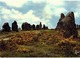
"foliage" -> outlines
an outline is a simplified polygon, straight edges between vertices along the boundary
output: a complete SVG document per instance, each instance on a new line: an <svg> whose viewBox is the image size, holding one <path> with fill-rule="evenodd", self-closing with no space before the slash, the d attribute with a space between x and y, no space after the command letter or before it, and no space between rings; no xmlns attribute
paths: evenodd
<svg viewBox="0 0 80 58"><path fill-rule="evenodd" d="M69 38L65 38L63 37L63 33L58 31L52 30L37 30L33 31L23 31L16 33L18 32L13 32L9 34L7 34L6 38L8 35L9 40L5 41L5 40L0 41L0 46L4 46L2 47L0 47L0 49L2 49L0 52L2 54L0 56L38 56L36 57L43 56L53 56L58 57L56 56L60 57L64 56L68 57L72 56L70 57L75 56L80 56L76 54L75 55L75 50L79 50L80 42L80 40L78 39L73 38L73 36L72 36ZM6 49L3 49L4 47ZM5 33L4 35L6 35Z"/></svg>

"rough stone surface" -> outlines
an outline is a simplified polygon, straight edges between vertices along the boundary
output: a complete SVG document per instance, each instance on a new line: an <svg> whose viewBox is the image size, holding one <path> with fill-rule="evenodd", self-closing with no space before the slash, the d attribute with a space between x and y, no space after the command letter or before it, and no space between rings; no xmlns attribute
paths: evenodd
<svg viewBox="0 0 80 58"><path fill-rule="evenodd" d="M10 29L9 23L5 22L7 23L4 23L2 27L2 31L8 32L12 31Z"/></svg>
<svg viewBox="0 0 80 58"><path fill-rule="evenodd" d="M66 16L62 13L61 13L59 21L57 24L56 30L57 29L62 29L63 28L61 20Z"/></svg>
<svg viewBox="0 0 80 58"><path fill-rule="evenodd" d="M28 23L26 22L22 24L22 30L31 30L31 25Z"/></svg>
<svg viewBox="0 0 80 58"><path fill-rule="evenodd" d="M12 24L12 31L18 31L18 26L16 21L15 20Z"/></svg>
<svg viewBox="0 0 80 58"><path fill-rule="evenodd" d="M43 28L44 30L48 29L47 25L46 27L44 23Z"/></svg>
<svg viewBox="0 0 80 58"><path fill-rule="evenodd" d="M35 30L36 29L34 23L31 27L32 30Z"/></svg>
<svg viewBox="0 0 80 58"><path fill-rule="evenodd" d="M61 14L61 16L56 28L56 29L63 30L64 30L64 37L67 38L73 35L73 37L77 37L78 35L78 31L77 33L75 21L74 14L73 12L69 12L65 17L64 14Z"/></svg>

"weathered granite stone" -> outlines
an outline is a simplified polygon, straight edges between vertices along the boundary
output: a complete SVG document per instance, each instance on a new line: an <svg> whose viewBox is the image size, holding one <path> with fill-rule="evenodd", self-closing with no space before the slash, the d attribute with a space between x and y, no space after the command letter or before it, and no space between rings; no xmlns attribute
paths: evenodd
<svg viewBox="0 0 80 58"><path fill-rule="evenodd" d="M76 37L78 36L78 31L77 33L75 21L74 14L73 12L70 12L65 16L61 14L61 17L57 25L56 29L63 30L64 30L63 34L64 32L64 37L67 38L71 36Z"/></svg>

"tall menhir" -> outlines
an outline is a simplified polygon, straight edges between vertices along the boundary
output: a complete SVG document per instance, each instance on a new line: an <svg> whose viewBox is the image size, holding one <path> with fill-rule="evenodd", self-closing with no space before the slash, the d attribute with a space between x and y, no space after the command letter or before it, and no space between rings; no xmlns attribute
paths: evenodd
<svg viewBox="0 0 80 58"><path fill-rule="evenodd" d="M16 21L15 20L12 24L12 31L14 31L18 32L18 26Z"/></svg>
<svg viewBox="0 0 80 58"><path fill-rule="evenodd" d="M75 19L74 14L73 12L69 12L66 16L62 13L61 15L58 23L56 29L61 30L63 30L64 36L65 38L69 38L71 36L75 37L74 38L78 37L78 33L76 29Z"/></svg>

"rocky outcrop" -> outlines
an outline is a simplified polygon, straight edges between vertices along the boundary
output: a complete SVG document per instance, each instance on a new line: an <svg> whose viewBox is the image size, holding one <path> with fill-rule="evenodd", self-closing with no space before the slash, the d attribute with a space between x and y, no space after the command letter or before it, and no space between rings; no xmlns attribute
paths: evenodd
<svg viewBox="0 0 80 58"><path fill-rule="evenodd" d="M78 35L78 31L77 33L75 21L74 14L73 12L69 12L65 17L64 14L61 14L61 16L57 25L56 29L63 30L64 30L63 34L64 32L64 37L67 38L73 35L73 37L77 37Z"/></svg>

